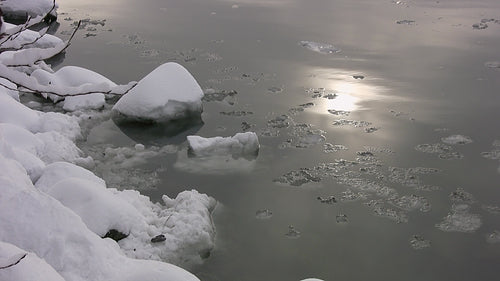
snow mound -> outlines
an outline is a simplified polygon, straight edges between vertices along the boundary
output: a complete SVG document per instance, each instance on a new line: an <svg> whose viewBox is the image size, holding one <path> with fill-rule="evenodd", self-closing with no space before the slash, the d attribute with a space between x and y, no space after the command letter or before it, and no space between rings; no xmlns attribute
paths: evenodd
<svg viewBox="0 0 500 281"><path fill-rule="evenodd" d="M0 194L0 240L34 253L44 260L66 280L81 281L87 280L102 281L112 281L125 280L129 281L150 280L168 280L193 281L198 280L195 276L184 270L173 265L154 261L136 260L125 257L113 241L109 239L102 239L89 230L78 216L72 211L50 196L34 188L24 169L16 162L0 155ZM19 280L14 277L1 280Z"/></svg>
<svg viewBox="0 0 500 281"><path fill-rule="evenodd" d="M203 91L190 73L182 66L176 63L170 62L161 65L140 80L136 86L126 94L114 105L113 110L119 116L127 120L146 122L163 122L190 117L199 116L202 111L202 103Z"/></svg>
<svg viewBox="0 0 500 281"><path fill-rule="evenodd" d="M54 131L73 141L80 136L80 127L76 117L57 113L50 112L46 113L33 110L25 106L6 94L0 91L0 123L9 123L23 128L33 133L40 133Z"/></svg>
<svg viewBox="0 0 500 281"><path fill-rule="evenodd" d="M234 156L253 155L257 156L260 146L256 133L252 132L246 132L244 133L238 133L232 137L219 137L205 138L198 136L187 136L189 148L189 153L198 156L221 155L230 154Z"/></svg>
<svg viewBox="0 0 500 281"><path fill-rule="evenodd" d="M36 181L35 186L40 190L47 192L51 189L51 187L60 181L69 178L73 178L85 180L92 182L95 184L100 185L104 187L106 186L105 181L95 175L91 172L79 166L70 163L64 162L55 162L46 166L40 178Z"/></svg>
<svg viewBox="0 0 500 281"><path fill-rule="evenodd" d="M7 16L11 18L22 19L26 18L26 14L33 17L42 16L48 13L52 8L54 4L52 0L39 0L35 1L31 0L2 0L2 12ZM57 17L56 11L58 6L57 3L55 9L50 13L53 17Z"/></svg>
<svg viewBox="0 0 500 281"><path fill-rule="evenodd" d="M34 48L32 47L41 48L51 48L63 43L61 39L55 36L49 34L45 34L40 38L41 33L27 29L19 33L19 34L15 39L6 41L2 44L2 48L8 49L6 48L20 49L21 47L28 48ZM17 28L17 26L9 23L3 22L2 25L5 25L6 30L13 28Z"/></svg>
<svg viewBox="0 0 500 281"><path fill-rule="evenodd" d="M94 91L96 88L103 92L112 91L110 90L118 85L102 75L87 69L75 66L66 66L53 73L40 69L35 70L31 75L33 77L42 85L46 86L50 85L56 89L62 89L57 92L65 92L61 90L65 87L72 87L77 88L79 93L85 93ZM85 109L101 109L105 104L105 95L101 93L94 93L85 95L62 97L54 95L49 95L49 98L54 101L58 101L64 99L63 109L67 111L73 111Z"/></svg>
<svg viewBox="0 0 500 281"><path fill-rule="evenodd" d="M31 280L46 281L64 281L64 279L49 265L42 259L39 258L36 254L27 252L11 244L0 241L0 266L3 270L0 270L0 280L33 281Z"/></svg>

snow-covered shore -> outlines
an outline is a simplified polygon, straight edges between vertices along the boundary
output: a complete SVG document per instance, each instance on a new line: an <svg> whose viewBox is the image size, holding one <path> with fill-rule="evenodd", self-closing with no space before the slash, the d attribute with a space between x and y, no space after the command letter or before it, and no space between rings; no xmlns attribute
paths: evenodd
<svg viewBox="0 0 500 281"><path fill-rule="evenodd" d="M106 94L126 93L134 84L123 87L92 71L73 66L63 68L56 72L43 62L44 58L61 50L66 43L56 37L23 29L9 24L2 24L0 47L5 47L0 53L0 94L0 280L73 280L77 281L122 280L199 280L194 275L165 261L181 264L198 263L214 248L215 232L211 214L216 205L216 200L193 189L182 192L175 198L163 197L162 203L155 203L135 190L121 190L106 187L105 181L83 167L92 167L94 160L82 152L75 144L82 136L79 114L72 115L34 110L20 103L18 88L39 94L54 101L62 100L62 108L68 112L84 112L87 117L106 105ZM2 8L23 9L30 8L22 3L45 5L47 1L16 1L3 2ZM196 111L201 110L201 95L197 92L195 98L188 101L196 104ZM174 65L175 72L189 78L189 73L180 66ZM34 16L44 13L30 9Z"/></svg>

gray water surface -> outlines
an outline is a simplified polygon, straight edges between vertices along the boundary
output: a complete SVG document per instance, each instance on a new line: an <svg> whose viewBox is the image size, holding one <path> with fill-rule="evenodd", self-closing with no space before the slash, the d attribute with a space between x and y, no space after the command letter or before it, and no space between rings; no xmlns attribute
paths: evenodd
<svg viewBox="0 0 500 281"><path fill-rule="evenodd" d="M500 68L494 63L500 61L500 2L493 0L476 1L300 0L193 0L95 1L60 0L60 26L55 35L67 36L74 20L89 18L87 26L79 32L60 65L76 65L92 69L119 83L138 80L165 61L176 61L185 66L204 89L237 92L221 100L205 100L201 124L169 133L162 128L119 128L108 118L93 128L84 147L88 150L106 146L129 147L142 142L146 147L170 145L171 151L130 169L130 175L148 180L151 186L140 191L158 201L163 193L172 196L186 189L196 189L215 198L219 203L214 215L217 232L216 248L202 265L184 265L202 280L299 280L310 277L332 280L494 280L499 278L500 184ZM192 159L187 157L185 135L194 134L206 137L231 136L244 130L256 131L262 146L257 159L231 158ZM466 144L448 144L441 139L455 135L473 140ZM320 202L334 195L336 202Z"/></svg>

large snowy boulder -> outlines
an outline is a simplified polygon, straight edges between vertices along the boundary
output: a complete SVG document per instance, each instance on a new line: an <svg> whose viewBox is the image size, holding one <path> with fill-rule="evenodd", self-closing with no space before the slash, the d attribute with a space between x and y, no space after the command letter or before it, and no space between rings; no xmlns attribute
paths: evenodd
<svg viewBox="0 0 500 281"><path fill-rule="evenodd" d="M27 15L32 17L43 16L50 12L49 16L51 19L55 19L58 16L56 11L58 6L57 3L53 10L54 0L2 0L1 4L2 11L6 17L16 19L25 19Z"/></svg>
<svg viewBox="0 0 500 281"><path fill-rule="evenodd" d="M133 121L148 122L167 122L173 120L199 116L202 111L202 103L203 91L197 82L189 72L182 66L173 62L169 62L158 67L139 81L137 85L120 99L115 105L112 110L120 116Z"/></svg>
<svg viewBox="0 0 500 281"><path fill-rule="evenodd" d="M260 146L257 135L253 132L246 132L244 133L238 133L232 137L219 137L206 138L198 136L189 136L187 137L189 148L189 153L199 156L220 155L229 154L235 156L257 156Z"/></svg>

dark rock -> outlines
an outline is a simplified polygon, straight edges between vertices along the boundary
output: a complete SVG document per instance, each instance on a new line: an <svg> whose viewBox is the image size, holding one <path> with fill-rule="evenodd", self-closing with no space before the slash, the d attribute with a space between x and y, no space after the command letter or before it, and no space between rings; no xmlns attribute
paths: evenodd
<svg viewBox="0 0 500 281"><path fill-rule="evenodd" d="M157 243L162 242L166 240L166 238L163 234L159 234L161 235L158 235L152 238L151 241L153 243Z"/></svg>
<svg viewBox="0 0 500 281"><path fill-rule="evenodd" d="M112 229L108 231L103 238L110 238L116 241L119 241L129 236L115 229Z"/></svg>

